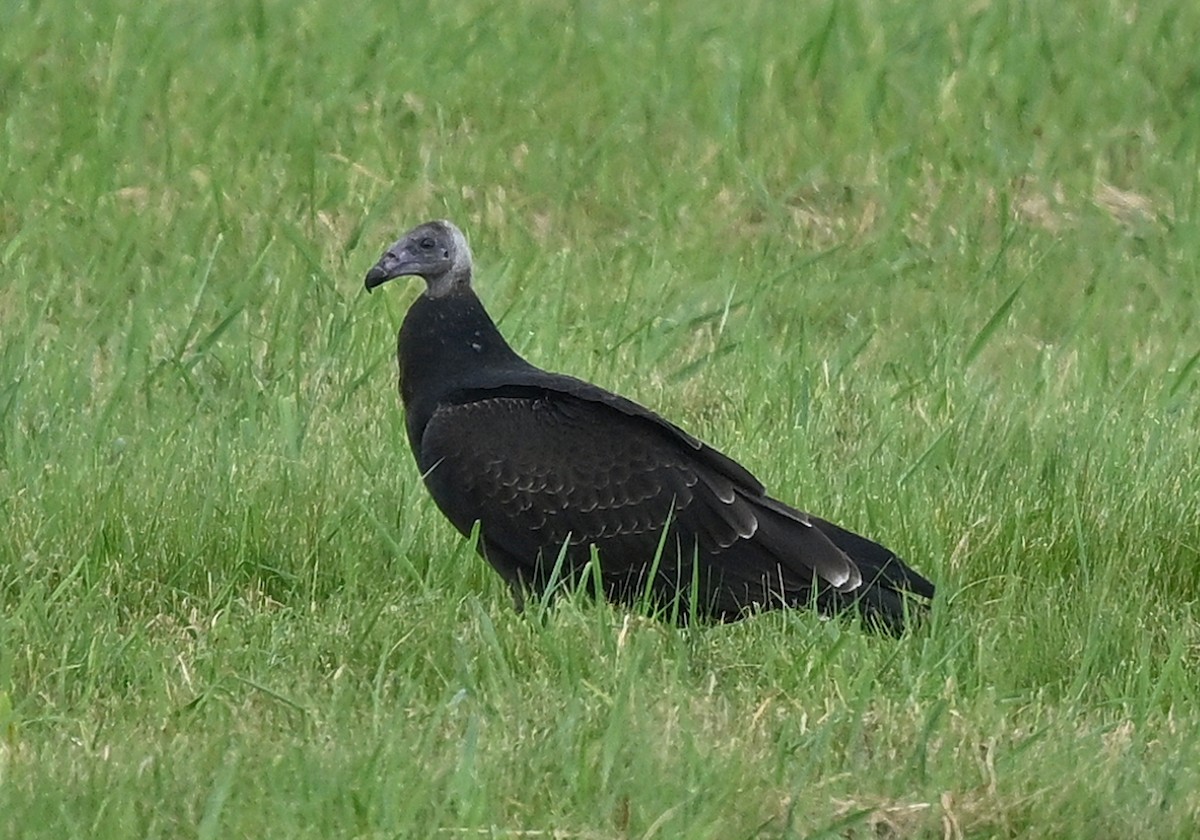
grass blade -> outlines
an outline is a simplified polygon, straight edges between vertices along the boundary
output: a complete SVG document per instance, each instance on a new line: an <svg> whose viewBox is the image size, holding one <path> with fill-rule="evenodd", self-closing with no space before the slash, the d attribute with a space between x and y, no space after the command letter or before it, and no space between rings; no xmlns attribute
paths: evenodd
<svg viewBox="0 0 1200 840"><path fill-rule="evenodd" d="M995 334L1008 315L1024 284L1023 279L1003 301L976 335L963 357L962 362L964 366L969 366L978 356Z"/></svg>

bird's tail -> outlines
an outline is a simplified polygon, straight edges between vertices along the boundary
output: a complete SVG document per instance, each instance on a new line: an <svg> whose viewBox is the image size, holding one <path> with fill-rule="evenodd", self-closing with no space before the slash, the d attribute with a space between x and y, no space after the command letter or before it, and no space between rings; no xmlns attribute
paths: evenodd
<svg viewBox="0 0 1200 840"><path fill-rule="evenodd" d="M890 550L868 539L811 515L809 520L833 543L855 561L863 577L863 585L851 593L826 592L818 596L818 605L834 613L851 605L858 609L867 623L896 636L903 631L909 618L926 609L935 592L935 585L908 566Z"/></svg>

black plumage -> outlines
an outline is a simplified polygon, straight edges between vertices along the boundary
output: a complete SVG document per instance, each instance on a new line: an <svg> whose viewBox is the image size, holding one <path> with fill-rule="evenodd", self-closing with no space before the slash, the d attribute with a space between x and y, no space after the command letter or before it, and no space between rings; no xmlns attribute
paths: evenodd
<svg viewBox="0 0 1200 840"><path fill-rule="evenodd" d="M870 623L898 633L908 612L933 597L934 586L883 546L773 499L745 468L643 406L576 378L539 369L511 350L471 288L472 256L462 232L445 220L419 225L391 246L365 277L368 290L398 276L421 276L427 287L408 311L398 336L399 383L409 441L425 484L442 512L464 536L479 522L479 551L509 583L519 606L526 591L543 592L554 576L587 584L595 582L594 570L580 580L595 548L604 595L627 605L645 599L685 620L694 616L732 621L755 609L813 605L827 614L855 604Z"/></svg>

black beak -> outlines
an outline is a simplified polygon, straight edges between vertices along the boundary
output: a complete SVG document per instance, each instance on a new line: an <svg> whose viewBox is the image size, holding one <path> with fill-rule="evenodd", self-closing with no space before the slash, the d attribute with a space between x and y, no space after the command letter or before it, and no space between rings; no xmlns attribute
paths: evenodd
<svg viewBox="0 0 1200 840"><path fill-rule="evenodd" d="M371 292L374 288L384 283L391 278L386 271L380 264L377 264L370 269L366 275L364 284L367 292Z"/></svg>
<svg viewBox="0 0 1200 840"><path fill-rule="evenodd" d="M370 269L366 275L364 284L367 291L371 292L374 288L388 281L406 273L406 268L405 262L389 252L384 254L376 264Z"/></svg>

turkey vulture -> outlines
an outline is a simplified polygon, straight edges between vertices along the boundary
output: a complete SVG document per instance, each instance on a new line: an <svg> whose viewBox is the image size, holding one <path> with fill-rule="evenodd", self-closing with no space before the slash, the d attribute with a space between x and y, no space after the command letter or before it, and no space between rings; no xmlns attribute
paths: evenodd
<svg viewBox="0 0 1200 840"><path fill-rule="evenodd" d="M431 221L413 228L387 250L364 279L368 291L398 276L420 276L427 286L408 311L398 335L399 390L405 411L407 436L423 480L440 510L464 536L479 525L478 552L508 581L519 609L527 592L542 593L558 580L599 587L611 601L668 610L680 622L695 618L734 620L759 609L813 605L825 615L855 605L869 624L897 634L911 609L926 607L935 586L883 546L774 499L747 469L643 406L574 377L548 372L528 363L508 345L472 289L472 256L463 233L449 221Z"/></svg>

